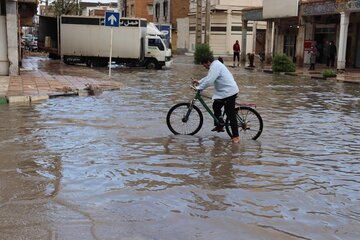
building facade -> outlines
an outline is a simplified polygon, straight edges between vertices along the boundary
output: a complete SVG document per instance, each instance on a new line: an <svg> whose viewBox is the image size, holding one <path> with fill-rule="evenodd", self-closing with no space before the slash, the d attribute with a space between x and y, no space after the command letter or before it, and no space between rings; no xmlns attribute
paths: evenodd
<svg viewBox="0 0 360 240"><path fill-rule="evenodd" d="M337 49L336 60L336 68L340 70L347 68L360 68L360 0L326 0L314 2L312 1L303 1L300 10L300 15L302 20L306 26L305 40L312 41L323 48L319 49L323 54L323 58L317 60L323 62L324 64L327 45L330 41L334 42Z"/></svg>
<svg viewBox="0 0 360 240"><path fill-rule="evenodd" d="M154 22L158 27L162 31L167 34L168 41L171 43L172 49L177 49L177 44L179 36L178 31L177 19L187 17L189 12L189 2L182 0L154 0Z"/></svg>
<svg viewBox="0 0 360 240"><path fill-rule="evenodd" d="M267 28L265 48L267 59L271 59L274 54L285 53L296 62L299 67L310 62L310 51L311 46L315 46L318 52L316 62L319 63L329 65L329 48L331 42L335 45L336 57L336 63L334 67L339 70L343 70L346 68L360 68L360 0L288 0L285 2L281 0L267 0L263 7L256 9L245 9L243 12L243 18L248 21L267 21ZM286 12L281 9L287 9Z"/></svg>
<svg viewBox="0 0 360 240"><path fill-rule="evenodd" d="M126 0L125 7L126 5L125 13L126 11L126 17L132 17L143 18L147 19L148 22L152 22L153 20L153 0Z"/></svg>
<svg viewBox="0 0 360 240"><path fill-rule="evenodd" d="M21 26L32 26L32 17L36 14L38 1L34 0L20 0L16 1L8 0L0 0L0 76L9 76L19 75L19 68L21 60L20 50Z"/></svg>
<svg viewBox="0 0 360 240"><path fill-rule="evenodd" d="M237 39L240 43L243 60L246 53L255 52L256 44L256 34L253 34L252 29L252 22L243 28L242 14L242 10L249 7L257 7L262 6L262 0L209 0L210 10L209 30L205 28L206 24L205 23L206 15L205 13L206 1L202 0L202 14L201 18L202 32L202 42L205 42L205 35L208 34L209 38L209 44L211 49L215 55L227 55L232 54L233 50L232 47ZM188 19L179 19L177 23L181 24L182 34L189 37L185 39L178 45L190 52L194 52L196 43L196 26L197 0L190 0L189 7L189 14ZM256 26L264 31L266 25L260 24Z"/></svg>

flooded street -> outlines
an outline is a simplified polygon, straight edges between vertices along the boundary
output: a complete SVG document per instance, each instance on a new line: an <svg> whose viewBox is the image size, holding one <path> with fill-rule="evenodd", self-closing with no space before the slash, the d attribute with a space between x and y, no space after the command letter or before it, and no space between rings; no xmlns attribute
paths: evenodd
<svg viewBox="0 0 360 240"><path fill-rule="evenodd" d="M341 83L331 80L318 80L253 72L242 69L231 69L240 87L239 101L255 102L264 122L264 131L257 141L242 140L240 145L233 145L227 134L211 132L212 120L204 110L204 126L196 136L173 136L166 126L166 113L176 103L190 100L194 94L189 87L191 77L200 78L207 73L202 67L193 65L189 57L177 57L171 70L152 71L143 69L113 69L113 78L126 86L123 90L105 92L98 96L57 98L31 105L0 105L0 239L77 239L180 240L297 239L360 239L360 85ZM47 64L45 60L40 67L49 73L55 73L57 69L46 69ZM98 76L107 76L107 68L98 69Z"/></svg>

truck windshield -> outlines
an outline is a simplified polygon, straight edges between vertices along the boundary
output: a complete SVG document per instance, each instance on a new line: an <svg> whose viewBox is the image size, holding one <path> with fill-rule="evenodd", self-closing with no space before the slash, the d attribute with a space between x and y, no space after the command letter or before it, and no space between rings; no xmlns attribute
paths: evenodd
<svg viewBox="0 0 360 240"><path fill-rule="evenodd" d="M157 47L159 50L164 51L165 49L164 45L161 39L148 39L148 46Z"/></svg>

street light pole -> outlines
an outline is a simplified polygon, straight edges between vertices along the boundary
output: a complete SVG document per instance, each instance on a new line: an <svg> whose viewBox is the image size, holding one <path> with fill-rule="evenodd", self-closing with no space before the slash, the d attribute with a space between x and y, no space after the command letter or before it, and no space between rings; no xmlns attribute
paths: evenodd
<svg viewBox="0 0 360 240"><path fill-rule="evenodd" d="M196 19L196 42L195 40L196 45L201 44L202 42L202 0L197 0L197 4Z"/></svg>
<svg viewBox="0 0 360 240"><path fill-rule="evenodd" d="M123 0L118 0L118 10L121 16L122 16L123 4Z"/></svg>
<svg viewBox="0 0 360 240"><path fill-rule="evenodd" d="M205 43L209 45L210 43L210 0L206 0L205 15Z"/></svg>

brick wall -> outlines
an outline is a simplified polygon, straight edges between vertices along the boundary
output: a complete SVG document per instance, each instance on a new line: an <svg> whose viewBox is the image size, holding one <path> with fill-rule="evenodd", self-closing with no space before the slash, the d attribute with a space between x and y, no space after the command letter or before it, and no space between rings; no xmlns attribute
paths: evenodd
<svg viewBox="0 0 360 240"><path fill-rule="evenodd" d="M127 3L127 17L133 17L142 18L146 18L148 22L149 21L153 21L153 17L152 8L148 8L153 5L153 0L128 0ZM134 8L132 11L132 7Z"/></svg>
<svg viewBox="0 0 360 240"><path fill-rule="evenodd" d="M183 18L188 16L189 8L189 1L187 0L172 0L171 2L170 11L171 11L170 15L171 17L170 21L172 24L173 28L176 28L176 19L179 18Z"/></svg>

